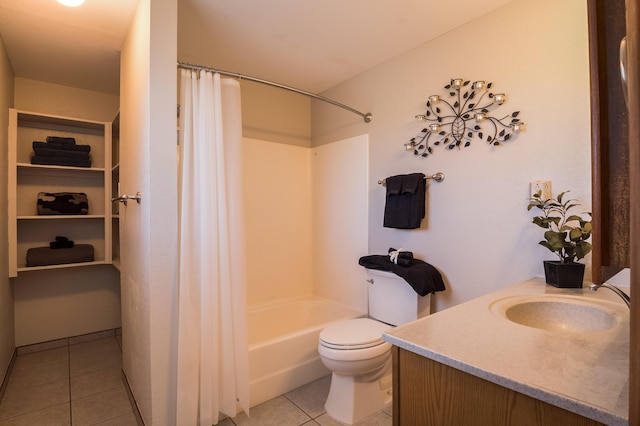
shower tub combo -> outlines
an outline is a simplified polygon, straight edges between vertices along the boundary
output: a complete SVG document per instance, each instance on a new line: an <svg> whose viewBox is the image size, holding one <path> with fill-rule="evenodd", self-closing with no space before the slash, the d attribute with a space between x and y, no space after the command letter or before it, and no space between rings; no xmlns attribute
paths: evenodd
<svg viewBox="0 0 640 426"><path fill-rule="evenodd" d="M248 309L250 395L250 406L254 406L318 379L331 373L321 362L317 349L320 331L332 322L366 316L366 314L341 304L313 296L253 307Z"/></svg>

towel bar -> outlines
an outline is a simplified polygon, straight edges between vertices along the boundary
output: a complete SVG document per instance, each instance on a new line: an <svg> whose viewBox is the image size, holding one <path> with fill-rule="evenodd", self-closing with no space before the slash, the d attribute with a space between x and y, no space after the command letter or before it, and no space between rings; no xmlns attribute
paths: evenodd
<svg viewBox="0 0 640 426"><path fill-rule="evenodd" d="M442 182L446 176L441 171L430 176L426 176L425 179L429 180L430 179L434 180L437 182ZM380 179L379 181L378 179L378 184L383 185L381 186L386 186L386 179Z"/></svg>

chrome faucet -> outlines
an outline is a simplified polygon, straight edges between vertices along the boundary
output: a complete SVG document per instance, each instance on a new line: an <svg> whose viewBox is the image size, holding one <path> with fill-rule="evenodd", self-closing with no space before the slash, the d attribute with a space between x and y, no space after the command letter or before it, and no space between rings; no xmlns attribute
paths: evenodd
<svg viewBox="0 0 640 426"><path fill-rule="evenodd" d="M614 292L623 299L627 306L630 308L630 296L628 295L623 291L617 287L610 284L604 283L599 285L597 284L592 284L589 288L593 291L597 291L600 287L604 287L609 289Z"/></svg>

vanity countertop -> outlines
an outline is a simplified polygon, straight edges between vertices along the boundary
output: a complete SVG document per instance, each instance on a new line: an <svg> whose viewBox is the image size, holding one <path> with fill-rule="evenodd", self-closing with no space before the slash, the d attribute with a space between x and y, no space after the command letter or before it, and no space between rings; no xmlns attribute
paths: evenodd
<svg viewBox="0 0 640 426"><path fill-rule="evenodd" d="M490 308L493 302L507 297L523 295L570 295L604 300L628 310L620 298L606 288L595 292L588 289L560 289L546 285L543 278L535 278L472 300L401 326L388 330L383 335L383 339L399 347L505 387L608 425L628 425L629 315L624 312L621 323L610 330L576 333L544 330L516 324L494 313Z"/></svg>

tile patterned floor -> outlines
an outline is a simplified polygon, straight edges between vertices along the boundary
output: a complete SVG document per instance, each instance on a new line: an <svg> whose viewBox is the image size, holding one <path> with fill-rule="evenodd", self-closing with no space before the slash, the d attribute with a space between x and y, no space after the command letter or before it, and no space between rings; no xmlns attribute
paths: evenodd
<svg viewBox="0 0 640 426"><path fill-rule="evenodd" d="M0 426L87 426L91 425L110 426L138 426L128 398L121 376L122 360L119 335L88 341L69 339L68 342L53 344L53 348L30 353L18 353L4 396L0 404ZM323 408L330 387L330 375L320 379L250 409L250 418L242 413L233 418L226 418L217 424L223 426L339 426L340 424L329 417ZM360 422L357 426L391 426L392 422L390 407Z"/></svg>
<svg viewBox="0 0 640 426"><path fill-rule="evenodd" d="M326 414L324 407L330 384L330 375L315 381L250 409L250 418L242 413L233 418L228 418L217 424L221 426L298 426L302 425L309 426L317 425L326 426L338 426L342 424L335 421ZM358 423L357 426L392 426L391 408L389 407Z"/></svg>
<svg viewBox="0 0 640 426"><path fill-rule="evenodd" d="M122 357L119 337L114 334L109 337L94 335L88 339L100 337L96 340L86 341L87 337L67 339L52 344L53 348L29 353L29 350L18 352L0 407L0 426L44 425L59 426L111 425L124 426L138 426L133 412L122 379L121 367Z"/></svg>

